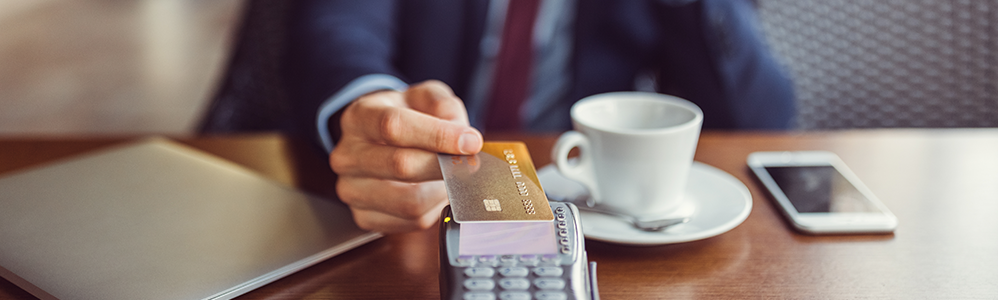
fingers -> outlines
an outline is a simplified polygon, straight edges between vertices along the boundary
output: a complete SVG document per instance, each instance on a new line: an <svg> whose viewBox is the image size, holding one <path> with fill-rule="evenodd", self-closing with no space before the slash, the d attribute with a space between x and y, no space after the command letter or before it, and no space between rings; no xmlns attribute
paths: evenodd
<svg viewBox="0 0 998 300"><path fill-rule="evenodd" d="M437 154L430 152L413 148L404 148L366 143L343 143L335 149L330 157L330 164L334 172L342 176L353 176L395 180L406 182L416 182L442 179Z"/></svg>
<svg viewBox="0 0 998 300"><path fill-rule="evenodd" d="M467 115L463 105L444 87L430 85L424 88L420 86L414 87L404 95L397 92L379 92L362 97L347 107L341 119L341 126L344 136L354 135L369 142L392 146L419 149L434 153L473 154L479 151L483 142L481 133L467 125ZM442 119L433 114L441 114L453 119Z"/></svg>
<svg viewBox="0 0 998 300"><path fill-rule="evenodd" d="M342 133L338 144L330 155L330 166L338 174L337 193L342 201L351 207L356 222L363 228L385 232L406 231L430 227L435 223L441 210L448 202L442 180L436 153L471 154L479 152L483 143L481 133L469 126L466 108L448 86L438 81L429 81L409 87L406 92L382 91L360 97L344 109L340 122Z"/></svg>
<svg viewBox="0 0 998 300"><path fill-rule="evenodd" d="M396 231L401 229L408 230L426 228L435 222L443 206L447 204L447 195L442 181L433 181L421 183L403 183L399 182L366 178L346 177L340 179L337 183L337 192L341 200L354 210L356 222L366 228L381 231L387 230Z"/></svg>
<svg viewBox="0 0 998 300"><path fill-rule="evenodd" d="M412 109L446 120L452 121L462 125L469 125L468 116L467 111L463 103L453 92L450 87L442 82L434 80L430 80L410 87L404 94L404 98L406 102Z"/></svg>
<svg viewBox="0 0 998 300"><path fill-rule="evenodd" d="M341 128L343 133L337 146L331 154L330 165L337 174L351 176L361 176L409 182L440 179L440 172L436 157L436 153L467 154L478 153L483 143L481 133L467 125L467 114L462 103L445 84L438 81L429 81L412 87L403 94L395 91L386 91L365 95L346 108L341 119Z"/></svg>
<svg viewBox="0 0 998 300"><path fill-rule="evenodd" d="M388 215L375 211L364 210L351 208L355 221L359 227L363 229L385 233L405 232L417 230L424 230L432 227L439 219L440 212L447 203L442 203L432 209L426 214L416 219L403 219Z"/></svg>
<svg viewBox="0 0 998 300"><path fill-rule="evenodd" d="M349 107L354 109L353 114L347 115L345 111L342 121L352 123L348 125L343 123L344 134L351 133L357 133L362 138L374 143L407 148L416 148L437 153L466 154L473 154L480 150L482 143L482 138L480 133L472 127L437 118L432 116L406 107L392 106L382 106L377 103L359 102Z"/></svg>
<svg viewBox="0 0 998 300"><path fill-rule="evenodd" d="M353 177L345 177L339 179L337 183L337 194L343 202L355 208L367 210L375 210L386 214L405 219L413 219L423 215L431 208L442 202L447 202L446 190L442 181L431 181L420 183L403 183L394 181Z"/></svg>

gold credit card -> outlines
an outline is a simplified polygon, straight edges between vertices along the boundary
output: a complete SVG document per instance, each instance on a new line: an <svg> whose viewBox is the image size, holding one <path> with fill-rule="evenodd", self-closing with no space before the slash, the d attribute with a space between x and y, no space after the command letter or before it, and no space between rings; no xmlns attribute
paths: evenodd
<svg viewBox="0 0 998 300"><path fill-rule="evenodd" d="M549 203L536 175L536 171L525 145L521 142L485 142L481 152L474 155L457 155L439 154L438 158L447 190L451 208L455 221L459 223L470 222L527 221L553 221L553 215Z"/></svg>

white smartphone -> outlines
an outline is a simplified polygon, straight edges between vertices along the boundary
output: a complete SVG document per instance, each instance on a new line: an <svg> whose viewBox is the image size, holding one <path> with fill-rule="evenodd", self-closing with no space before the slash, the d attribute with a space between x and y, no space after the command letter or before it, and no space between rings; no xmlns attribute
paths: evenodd
<svg viewBox="0 0 998 300"><path fill-rule="evenodd" d="M875 233L886 233L893 232L897 225L897 219L849 169L839 157L833 153L825 151L799 151L797 152L756 152L749 155L748 165L768 190L782 212L799 231L811 234Z"/></svg>

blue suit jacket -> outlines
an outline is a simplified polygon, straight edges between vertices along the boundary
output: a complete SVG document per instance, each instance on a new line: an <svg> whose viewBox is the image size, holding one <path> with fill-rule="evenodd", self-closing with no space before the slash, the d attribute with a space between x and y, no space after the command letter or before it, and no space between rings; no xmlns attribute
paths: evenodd
<svg viewBox="0 0 998 300"><path fill-rule="evenodd" d="M671 1L691 4L670 4L660 0L579 0L575 25L574 50L570 66L573 77L569 93L550 114L567 114L574 101L592 94L633 89L635 77L639 72L658 71L658 90L693 101L704 110L704 128L757 129L777 129L790 127L795 113L791 83L774 60L759 31L753 5L747 1L731 0ZM487 0L304 0L298 8L291 29L291 93L297 115L305 119L301 126L313 126L316 109L325 100L355 78L365 75L380 73L393 75L411 83L432 79L440 80L450 85L460 98L467 94L471 74L479 56L479 46L484 28ZM570 129L570 123L564 122L562 129Z"/></svg>

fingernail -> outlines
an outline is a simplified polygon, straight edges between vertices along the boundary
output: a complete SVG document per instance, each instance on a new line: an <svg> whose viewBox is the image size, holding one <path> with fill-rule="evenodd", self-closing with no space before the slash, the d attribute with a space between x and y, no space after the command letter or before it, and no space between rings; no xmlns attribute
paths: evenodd
<svg viewBox="0 0 998 300"><path fill-rule="evenodd" d="M481 144L478 135L472 132L464 132L459 139L459 143L460 151L464 154L470 154L478 152L480 150Z"/></svg>

